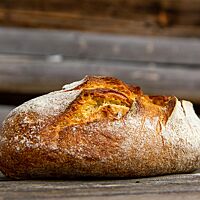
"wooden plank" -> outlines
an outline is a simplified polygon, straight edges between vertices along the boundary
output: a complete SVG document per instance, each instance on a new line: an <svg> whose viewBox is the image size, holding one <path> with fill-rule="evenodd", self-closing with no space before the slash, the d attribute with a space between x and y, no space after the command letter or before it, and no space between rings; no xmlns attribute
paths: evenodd
<svg viewBox="0 0 200 200"><path fill-rule="evenodd" d="M98 75L115 76L129 83L134 83L141 86L146 93L152 94L173 95L199 103L200 99L200 93L198 92L200 87L200 68L194 67L191 65L182 65L153 63L139 62L126 62L103 60L68 59L60 60L55 59L55 57L48 57L5 55L0 55L0 91L8 92L31 93L44 93L49 91L61 89L62 85L83 78L86 74L91 75Z"/></svg>
<svg viewBox="0 0 200 200"><path fill-rule="evenodd" d="M95 3L91 0L82 0L78 1L68 0L69 1L61 0L56 1L54 0L28 0L30 1L23 0L19 0L15 2L8 0L2 0L0 3L0 23L9 26L41 27L42 27L92 31L104 32L121 33L126 34L159 35L182 36L200 36L200 2L197 0L179 0L175 1L171 0L151 0L147 1L143 0L137 0L133 1L129 0L124 1L120 0L96 0Z"/></svg>
<svg viewBox="0 0 200 200"><path fill-rule="evenodd" d="M58 89L65 83L80 79L87 74L97 74L115 76L130 83L135 83L141 86L147 93L156 94L176 95L182 98L189 99L198 103L200 99L199 89L200 85L200 70L199 66L200 62L200 39L195 39L156 37L134 37L116 36L101 34L93 34L65 31L33 30L0 28L0 92L25 93L32 93L39 94Z"/></svg>
<svg viewBox="0 0 200 200"><path fill-rule="evenodd" d="M136 179L125 179L109 180L111 179L103 180L92 179L72 180L36 180L32 181L28 180L24 181L19 181L9 180L1 176L0 185L0 197L3 199L64 199L68 198L71 199L105 199L140 199L144 199L148 197L149 200L160 197L163 199L179 199L184 196L191 197L190 199L198 199L200 196L200 174L184 174L180 175L172 175L157 177L146 178Z"/></svg>
<svg viewBox="0 0 200 200"><path fill-rule="evenodd" d="M137 36L133 37L123 36L117 36L102 34L93 34L77 32L65 31L35 30L1 28L0 29L0 53L38 55L42 56L55 55L60 55L64 57L90 59L113 60L130 62L137 61L169 63L182 64L200 64L200 39L173 38L161 37L141 37Z"/></svg>

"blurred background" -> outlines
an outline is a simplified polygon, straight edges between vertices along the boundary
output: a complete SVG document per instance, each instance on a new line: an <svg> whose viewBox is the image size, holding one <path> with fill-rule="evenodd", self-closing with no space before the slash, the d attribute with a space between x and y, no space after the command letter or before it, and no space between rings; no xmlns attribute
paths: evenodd
<svg viewBox="0 0 200 200"><path fill-rule="evenodd" d="M87 74L115 76L127 82L141 86L145 93L152 94L175 95L181 98L191 100L194 104L196 112L200 115L200 0L194 0L105 0L81 0L77 1L71 0L0 0L0 123L12 108L34 97L51 91L60 89L65 83L81 79Z"/></svg>

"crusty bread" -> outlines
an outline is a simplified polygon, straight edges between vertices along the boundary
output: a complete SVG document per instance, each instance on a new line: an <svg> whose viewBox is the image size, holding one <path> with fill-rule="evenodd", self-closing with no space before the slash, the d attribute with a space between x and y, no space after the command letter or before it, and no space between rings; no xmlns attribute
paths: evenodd
<svg viewBox="0 0 200 200"><path fill-rule="evenodd" d="M29 101L23 104L12 111L5 120L3 124L3 130L0 139L0 169L6 176L17 179L22 178L69 178L90 176L101 177L132 177L162 175L172 173L181 173L190 172L200 167L200 120L196 115L190 102L184 101L179 101L176 97L154 96L145 96L137 86L130 86L115 78L93 76L95 77L85 77L83 80L64 86L62 90L54 92L48 94Z"/></svg>

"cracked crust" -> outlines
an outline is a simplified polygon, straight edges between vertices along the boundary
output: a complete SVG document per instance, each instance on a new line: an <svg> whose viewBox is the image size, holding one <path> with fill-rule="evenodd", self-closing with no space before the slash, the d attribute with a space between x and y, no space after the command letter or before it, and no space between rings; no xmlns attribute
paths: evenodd
<svg viewBox="0 0 200 200"><path fill-rule="evenodd" d="M32 100L23 104L12 111L5 120L3 124L3 130L0 139L0 170L8 177L20 179L37 178L69 178L89 176L102 177L132 177L161 175L165 174L190 172L200 167L200 122L194 111L191 103L186 101L178 101L177 97L155 96L148 96L143 94L139 87L132 85L128 85L117 79L110 77L94 77L86 77L80 81L64 86L62 90L50 93Z"/></svg>

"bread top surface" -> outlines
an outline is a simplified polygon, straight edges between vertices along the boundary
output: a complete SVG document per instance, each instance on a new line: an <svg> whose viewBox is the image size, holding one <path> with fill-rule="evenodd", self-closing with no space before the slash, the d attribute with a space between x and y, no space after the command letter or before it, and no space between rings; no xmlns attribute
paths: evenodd
<svg viewBox="0 0 200 200"><path fill-rule="evenodd" d="M149 117L158 116L164 125L171 114L175 106L177 98L170 96L150 96L144 95L140 88L138 86L128 85L117 79L112 77L92 76L93 77L86 76L83 80L76 82L64 86L62 90L47 94L29 101L16 108L9 114L8 119L12 116L17 114L30 113L22 120L26 123L27 118L29 117L31 123L31 116L34 115L40 117L40 121L48 119L50 121L54 120L59 118L63 126L69 126L77 124L84 124L89 122L106 120L107 121L118 120L125 117L129 111L134 109L136 111Z"/></svg>
<svg viewBox="0 0 200 200"><path fill-rule="evenodd" d="M63 87L65 92L72 91L81 90L80 94L68 109L69 120L70 125L78 123L85 123L93 121L104 120L111 120L123 118L130 110L134 105L138 110L147 109L153 115L155 114L160 115L164 122L170 115L175 105L176 97L156 96L151 96L143 95L143 93L139 87L134 85L128 85L117 79L112 77L101 77L95 76L91 77L87 76L76 84L70 84ZM75 87L70 87L73 85Z"/></svg>
<svg viewBox="0 0 200 200"><path fill-rule="evenodd" d="M89 123L107 123L120 120L127 121L127 116L137 114L143 118L153 120L156 118L159 123L165 125L175 106L177 100L175 97L157 96L148 96L143 94L139 87L132 85L130 86L115 78L110 77L94 76L92 77L86 76L83 80L64 86L62 90L47 94L29 101L14 109L8 116L4 123L2 137L5 137L11 141L15 140L18 141L20 136L22 138L21 143L27 144L29 143L27 138L36 137L29 145L38 145L38 139L42 135L49 141L57 138L56 136L65 128L79 125L87 125ZM157 129L159 129L159 125L157 125Z"/></svg>

